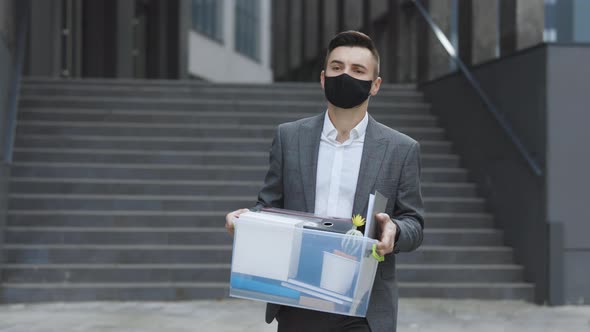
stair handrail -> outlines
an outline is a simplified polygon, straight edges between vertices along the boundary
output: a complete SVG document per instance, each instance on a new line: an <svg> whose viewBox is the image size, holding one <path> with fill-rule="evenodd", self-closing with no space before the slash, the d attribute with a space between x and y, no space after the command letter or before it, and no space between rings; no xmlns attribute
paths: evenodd
<svg viewBox="0 0 590 332"><path fill-rule="evenodd" d="M537 176L541 176L543 172L537 161L532 156L532 154L526 148L520 139L515 133L512 127L502 114L498 110L484 91L479 83L464 63L459 57L455 48L445 34L435 22L420 0L411 0L437 38L443 47L458 67L463 75L474 89L487 110L491 113L525 160L534 174Z"/></svg>
<svg viewBox="0 0 590 332"><path fill-rule="evenodd" d="M20 86L22 78L22 70L25 59L26 39L30 19L31 5L31 0L20 0L15 2L16 6L17 35L14 64L15 63L13 74L12 72L11 91L9 97L9 102L5 138L3 158L3 163L12 163L13 148L14 144L19 97Z"/></svg>

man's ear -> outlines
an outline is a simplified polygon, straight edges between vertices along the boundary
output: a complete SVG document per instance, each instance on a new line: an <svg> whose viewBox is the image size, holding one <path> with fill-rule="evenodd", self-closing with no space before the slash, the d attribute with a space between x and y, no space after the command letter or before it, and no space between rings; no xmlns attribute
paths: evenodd
<svg viewBox="0 0 590 332"><path fill-rule="evenodd" d="M324 90L325 74L325 70L322 70L320 74L320 81L322 89L323 90Z"/></svg>
<svg viewBox="0 0 590 332"><path fill-rule="evenodd" d="M378 92L380 88L382 81L381 77L377 77L373 82L371 87L370 94L371 96L375 96Z"/></svg>

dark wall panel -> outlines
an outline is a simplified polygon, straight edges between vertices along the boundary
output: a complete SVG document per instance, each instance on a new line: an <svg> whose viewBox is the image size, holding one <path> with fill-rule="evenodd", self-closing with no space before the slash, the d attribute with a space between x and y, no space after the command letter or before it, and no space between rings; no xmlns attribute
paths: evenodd
<svg viewBox="0 0 590 332"><path fill-rule="evenodd" d="M116 6L116 0L107 0L99 1L85 0L83 7L83 66L82 70L84 77L116 77L117 49L116 27L117 23Z"/></svg>
<svg viewBox="0 0 590 332"><path fill-rule="evenodd" d="M549 219L561 222L565 225L564 247L573 249L590 250L590 209L587 205L590 201L590 171L590 131L587 127L590 123L590 94L588 89L590 77L590 67L585 64L590 57L590 47L569 47L549 46L548 51L548 137L548 191L549 204L548 209ZM590 259L586 265L590 268Z"/></svg>
<svg viewBox="0 0 590 332"><path fill-rule="evenodd" d="M483 195L488 198L489 208L495 214L497 226L505 230L505 243L514 247L517 262L525 265L525 279L536 284L536 299L539 303L546 299L548 286L547 269L548 239L545 208L545 180L533 173L494 119L486 110L475 93L462 76L452 74L421 86L454 143L458 153L462 155L465 165L472 171L471 175L478 184ZM513 126L526 145L543 167L544 163L545 139L544 135L545 121L545 48L536 48L505 59L477 67L474 71L483 88Z"/></svg>
<svg viewBox="0 0 590 332"><path fill-rule="evenodd" d="M590 222L589 194L590 182L590 146L590 131L588 127L590 120L590 95L588 91L590 76L590 67L585 64L590 56L590 46L584 45L576 46L548 46L548 85L547 89L548 107L548 135L547 182L548 212L549 220L563 224L563 257L564 299L565 303L582 304L590 304Z"/></svg>

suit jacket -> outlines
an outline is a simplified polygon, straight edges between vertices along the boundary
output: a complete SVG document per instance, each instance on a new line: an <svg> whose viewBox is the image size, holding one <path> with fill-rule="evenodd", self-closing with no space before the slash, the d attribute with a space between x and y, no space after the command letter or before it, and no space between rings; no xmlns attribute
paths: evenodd
<svg viewBox="0 0 590 332"><path fill-rule="evenodd" d="M369 116L352 214L366 215L369 194L377 190L389 199L386 210L398 227L398 236L393 253L415 250L421 243L423 238L423 205L420 188L420 167L419 144L409 137L379 123ZM279 125L271 147L269 167L262 189L259 193L257 207L269 206L313 213L315 208L316 176L320 138L326 112L319 115ZM397 314L398 293L395 276L395 254L388 254L378 267L367 313L367 320L373 332L388 331L395 331ZM271 323L281 306L275 304L267 304L266 322Z"/></svg>

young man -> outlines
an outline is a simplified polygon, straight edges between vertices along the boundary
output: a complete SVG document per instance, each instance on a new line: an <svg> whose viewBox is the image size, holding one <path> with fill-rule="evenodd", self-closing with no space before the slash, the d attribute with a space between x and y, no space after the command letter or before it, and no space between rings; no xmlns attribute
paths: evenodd
<svg viewBox="0 0 590 332"><path fill-rule="evenodd" d="M377 190L389 199L385 212L374 216L380 230L378 252L386 258L378 266L366 319L339 315L272 304L267 304L266 319L268 323L277 318L279 331L355 331L392 332L396 327L398 294L395 276L395 252L415 250L421 243L423 236L423 206L420 188L420 168L419 145L415 140L375 121L367 112L370 97L378 93L381 82L379 75L379 55L371 39L361 32L347 31L336 35L329 44L324 70L319 76L328 104L328 110L316 116L280 125L277 130L270 154L270 164L256 207L269 206L333 216L350 218L354 214L366 215L369 194ZM226 215L226 228L233 234L233 218L248 210L243 208Z"/></svg>

